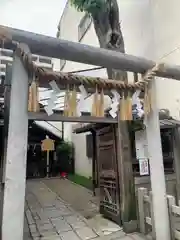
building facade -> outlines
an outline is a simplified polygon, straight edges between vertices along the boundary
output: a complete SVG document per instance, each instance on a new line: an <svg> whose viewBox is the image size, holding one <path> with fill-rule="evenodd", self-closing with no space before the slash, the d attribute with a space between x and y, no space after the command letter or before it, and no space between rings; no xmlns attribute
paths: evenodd
<svg viewBox="0 0 180 240"><path fill-rule="evenodd" d="M157 0L117 0L119 7L120 17L120 21L125 44L126 53L154 60L158 62L160 61L172 64L180 64L180 34L177 30L180 23L180 18L178 11L180 4L178 0L169 1ZM60 20L57 34L59 38L99 47L99 44L94 29L93 24L89 17L85 13L77 12L75 8L68 1L66 5L62 16ZM171 116L180 119L180 102L179 89L180 85L179 81L173 81L166 79L160 79L158 82L158 102L159 108L169 108ZM61 71L69 72L95 67L93 66L61 60ZM106 72L104 69L98 72L98 76L106 76ZM128 80L131 81L131 73ZM89 75L94 73L91 71ZM170 12L173 13L173 18Z"/></svg>
<svg viewBox="0 0 180 240"><path fill-rule="evenodd" d="M157 61L173 64L180 64L180 34L177 29L180 22L180 17L178 10L180 6L180 2L177 0L170 1L156 0L117 0L119 7L120 21L125 44L126 53ZM94 46L99 47L99 43L95 32L92 20L86 13L79 12L71 5L70 0L68 0L58 26L57 37L63 39L71 41ZM176 119L180 119L180 85L179 81L171 81L171 79L159 79L157 84L158 94L157 100L159 109L168 109L172 117ZM96 67L89 65L62 60L60 62L60 70L66 72L74 72L78 71L78 75L79 74L103 77L107 77L106 70L104 69L94 71L89 69ZM81 139L82 150L80 155L78 152L76 160L81 162L86 161L88 168L89 166L89 160L86 156L86 136L84 135ZM78 143L78 137L73 135L71 129L71 124L67 124L67 129L69 134L68 139L73 140L76 146ZM128 73L128 81L133 81L132 73ZM78 166L76 171L83 172L88 172L85 168L79 170ZM86 69L86 72L79 72ZM170 15L173 11L173 17ZM79 167L83 165L78 163ZM87 101L87 107L89 104Z"/></svg>

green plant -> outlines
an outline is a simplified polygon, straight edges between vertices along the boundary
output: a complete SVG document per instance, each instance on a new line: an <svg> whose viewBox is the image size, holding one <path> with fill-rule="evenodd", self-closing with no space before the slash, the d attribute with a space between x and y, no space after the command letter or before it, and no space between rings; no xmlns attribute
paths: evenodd
<svg viewBox="0 0 180 240"><path fill-rule="evenodd" d="M143 124L143 120L139 119L136 120L131 122L129 126L129 128L130 132L134 131L133 132L144 129L145 127L144 122Z"/></svg>
<svg viewBox="0 0 180 240"><path fill-rule="evenodd" d="M86 188L92 190L92 179L76 174L70 174L69 176L68 174L68 179L73 182Z"/></svg>
<svg viewBox="0 0 180 240"><path fill-rule="evenodd" d="M56 149L58 155L59 154L63 154L63 155L65 154L69 157L71 157L73 153L73 145L72 143L67 141L65 141L61 142L57 147L57 151Z"/></svg>
<svg viewBox="0 0 180 240"><path fill-rule="evenodd" d="M106 8L107 6L107 1L109 0L71 0L72 5L79 11L84 12L82 11L92 14L98 11L103 8Z"/></svg>

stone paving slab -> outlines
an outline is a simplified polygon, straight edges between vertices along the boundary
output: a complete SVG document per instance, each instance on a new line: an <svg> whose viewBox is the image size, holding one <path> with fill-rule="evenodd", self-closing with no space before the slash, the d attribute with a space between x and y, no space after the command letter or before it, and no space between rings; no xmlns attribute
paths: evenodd
<svg viewBox="0 0 180 240"><path fill-rule="evenodd" d="M74 230L87 226L87 225L84 220L82 220L79 216L75 215L71 216L73 215L69 216L65 216L65 219L67 222L72 228Z"/></svg>
<svg viewBox="0 0 180 240"><path fill-rule="evenodd" d="M116 224L111 221L108 220L102 217L103 216L99 214L97 215L91 219L88 219L87 222L90 227L94 229L94 230L99 236L103 236L111 234L114 232L122 231L122 228Z"/></svg>
<svg viewBox="0 0 180 240"><path fill-rule="evenodd" d="M60 233L60 236L62 240L80 240L80 239L74 231L70 231L65 233Z"/></svg>
<svg viewBox="0 0 180 240"><path fill-rule="evenodd" d="M77 235L81 238L79 239L82 239L87 240L96 238L97 237L99 236L93 231L94 230L89 227L83 227L76 230Z"/></svg>
<svg viewBox="0 0 180 240"><path fill-rule="evenodd" d="M132 235L131 233L131 238L134 240L143 240L147 239L147 238L138 233L133 233ZM123 240L124 240L124 239L123 238Z"/></svg>
<svg viewBox="0 0 180 240"><path fill-rule="evenodd" d="M72 229L70 225L68 224L64 218L60 219L52 219L52 223L56 230L58 234L70 231L72 231Z"/></svg>

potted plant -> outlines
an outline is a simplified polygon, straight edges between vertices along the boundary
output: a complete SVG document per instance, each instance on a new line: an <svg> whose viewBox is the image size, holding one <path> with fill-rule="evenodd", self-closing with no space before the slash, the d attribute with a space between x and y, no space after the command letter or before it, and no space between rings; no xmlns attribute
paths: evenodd
<svg viewBox="0 0 180 240"><path fill-rule="evenodd" d="M59 163L60 172L61 171L68 173L73 173L74 171L74 147L72 143L67 141L63 141L58 145L56 149L58 161Z"/></svg>

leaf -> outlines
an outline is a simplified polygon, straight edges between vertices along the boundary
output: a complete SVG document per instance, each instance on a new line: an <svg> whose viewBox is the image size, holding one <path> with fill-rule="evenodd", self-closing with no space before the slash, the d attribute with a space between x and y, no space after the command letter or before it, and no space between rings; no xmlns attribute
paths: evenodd
<svg viewBox="0 0 180 240"><path fill-rule="evenodd" d="M82 11L92 14L98 11L102 8L106 8L107 6L108 0L71 0L71 4L79 11L84 12Z"/></svg>

